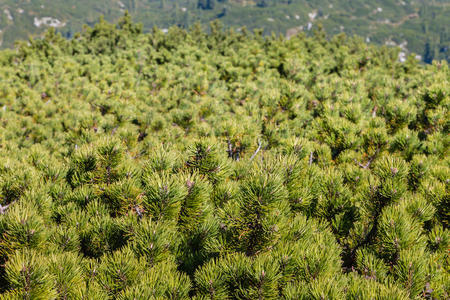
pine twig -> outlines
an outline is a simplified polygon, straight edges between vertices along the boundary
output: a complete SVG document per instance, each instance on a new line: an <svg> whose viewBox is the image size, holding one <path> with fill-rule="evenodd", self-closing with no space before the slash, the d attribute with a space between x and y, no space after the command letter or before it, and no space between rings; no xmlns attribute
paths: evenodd
<svg viewBox="0 0 450 300"><path fill-rule="evenodd" d="M135 208L136 214L137 214L139 219L142 219L143 215L142 211L138 205L135 205L134 210Z"/></svg>
<svg viewBox="0 0 450 300"><path fill-rule="evenodd" d="M231 157L232 150L232 146L230 140L231 139L227 139L228 148L228 152Z"/></svg>
<svg viewBox="0 0 450 300"><path fill-rule="evenodd" d="M0 214L2 215L6 213L6 211L10 206L10 205L14 203L16 201L12 202L9 204L2 206L4 205L0 205Z"/></svg>
<svg viewBox="0 0 450 300"><path fill-rule="evenodd" d="M311 150L309 158L309 165L312 165L313 161L313 153Z"/></svg>
<svg viewBox="0 0 450 300"><path fill-rule="evenodd" d="M378 106L375 106L372 111L372 118L375 118L377 115Z"/></svg>
<svg viewBox="0 0 450 300"><path fill-rule="evenodd" d="M368 166L363 164L359 162L355 159L354 158L354 162L360 166L361 168L366 169L367 169Z"/></svg>
<svg viewBox="0 0 450 300"><path fill-rule="evenodd" d="M380 148L378 148L375 153L375 154L371 156L365 165L359 162L355 159L354 158L355 163L357 163L360 167L364 169L368 169L375 158L377 157L380 150Z"/></svg>
<svg viewBox="0 0 450 300"><path fill-rule="evenodd" d="M252 161L256 155L257 155L261 148L261 144L262 145L260 140L258 140L258 147L257 149L252 156L251 155L250 161Z"/></svg>
<svg viewBox="0 0 450 300"><path fill-rule="evenodd" d="M230 140L228 137L227 141L228 147L227 153L228 151L228 157L233 158L233 154L232 145Z"/></svg>
<svg viewBox="0 0 450 300"><path fill-rule="evenodd" d="M227 143L228 147L227 154L228 152L228 157L231 158L236 161L240 161L239 160L240 149L237 147L232 148L234 147L233 146L229 138L227 138Z"/></svg>

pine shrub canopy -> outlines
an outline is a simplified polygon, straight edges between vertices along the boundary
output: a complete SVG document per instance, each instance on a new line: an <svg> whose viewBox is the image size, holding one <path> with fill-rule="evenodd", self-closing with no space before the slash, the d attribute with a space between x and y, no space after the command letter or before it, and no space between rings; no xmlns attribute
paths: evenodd
<svg viewBox="0 0 450 300"><path fill-rule="evenodd" d="M300 34L288 40L278 36L264 37L260 33L225 31L215 22L207 34L196 26L187 31L174 27L166 34L156 28L147 35L126 16L115 26L102 20L92 28L87 27L69 41L49 30L44 39L19 43L15 50L0 51L0 299L406 299L411 298L448 299L450 290L449 263L449 144L450 68L445 61L422 66L412 58L398 63L396 49L367 45L359 39L341 35L328 39L318 30L313 38Z"/></svg>

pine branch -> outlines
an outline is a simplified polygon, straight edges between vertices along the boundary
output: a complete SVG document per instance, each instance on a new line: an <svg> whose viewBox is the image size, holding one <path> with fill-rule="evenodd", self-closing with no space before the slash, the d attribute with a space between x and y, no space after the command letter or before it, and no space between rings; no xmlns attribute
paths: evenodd
<svg viewBox="0 0 450 300"><path fill-rule="evenodd" d="M227 150L229 157L233 157L232 153L233 155L232 147L230 139L227 139L228 148L228 152Z"/></svg>
<svg viewBox="0 0 450 300"><path fill-rule="evenodd" d="M0 214L2 215L6 213L6 211L10 206L10 205L14 203L15 201L8 204L3 206L4 205L0 205Z"/></svg>
<svg viewBox="0 0 450 300"><path fill-rule="evenodd" d="M377 115L378 106L375 106L372 111L372 118L375 118Z"/></svg>
<svg viewBox="0 0 450 300"><path fill-rule="evenodd" d="M350 256L349 260L345 264L347 268L348 269L352 268L355 266L356 260L356 251L360 248L365 246L371 242L376 235L378 230L379 217L381 214L382 209L379 209L375 211L374 220L371 230L365 235L364 239L357 244L350 252Z"/></svg>
<svg viewBox="0 0 450 300"><path fill-rule="evenodd" d="M257 155L261 148L261 144L262 145L260 140L258 140L258 147L257 149L252 156L251 155L250 161L252 161L256 155Z"/></svg>
<svg viewBox="0 0 450 300"><path fill-rule="evenodd" d="M373 161L378 155L379 151L380 153L380 148L378 148L375 153L375 154L370 157L366 164L363 164L359 162L355 159L354 158L354 162L358 164L361 168L366 169L368 169Z"/></svg>
<svg viewBox="0 0 450 300"><path fill-rule="evenodd" d="M137 204L136 206L135 204L134 209L136 211L136 215L137 214L139 219L142 219L143 215L143 212Z"/></svg>

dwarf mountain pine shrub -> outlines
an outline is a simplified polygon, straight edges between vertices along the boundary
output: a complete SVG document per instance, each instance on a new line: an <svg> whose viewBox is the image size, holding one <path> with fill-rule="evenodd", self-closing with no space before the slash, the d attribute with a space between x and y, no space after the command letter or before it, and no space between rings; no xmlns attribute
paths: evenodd
<svg viewBox="0 0 450 300"><path fill-rule="evenodd" d="M395 49L367 45L357 38L339 37L327 40L322 31L310 37L300 34L288 40L276 36L264 37L259 33L224 31L215 23L208 34L195 27L189 30L173 28L166 34L156 28L146 35L125 16L116 26L103 20L67 41L51 30L44 38L19 43L15 50L0 51L0 299L418 299L449 299L449 137L450 71L446 61L424 66L412 60L399 64Z"/></svg>

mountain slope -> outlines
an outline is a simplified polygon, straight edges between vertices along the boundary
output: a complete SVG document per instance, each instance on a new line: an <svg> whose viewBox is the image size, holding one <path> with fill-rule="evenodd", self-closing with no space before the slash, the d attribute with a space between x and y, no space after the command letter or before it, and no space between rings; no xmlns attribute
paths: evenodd
<svg viewBox="0 0 450 300"><path fill-rule="evenodd" d="M219 0L100 0L93 1L85 0L35 0L31 1L21 0L0 0L0 38L3 47L11 47L16 39L25 39L29 34L40 35L49 27L56 27L64 36L69 37L81 29L82 24L94 24L102 14L107 21L115 21L128 9L135 21L143 23L145 31L155 26L167 28L173 25L188 27L197 22L206 24L215 19L219 19L227 26L255 28L264 28L266 33L274 32L289 35L302 31L310 32L318 23L323 24L327 32L332 35L342 32L352 35L356 34L371 42L379 44L396 45L402 47L402 60L406 54L413 52L419 55L424 61L429 62L433 59L442 59L449 60L450 36L450 4L448 0L407 0L403 1L385 0L370 1L360 0L345 1L341 0L285 0L281 1L269 0L245 1Z"/></svg>

